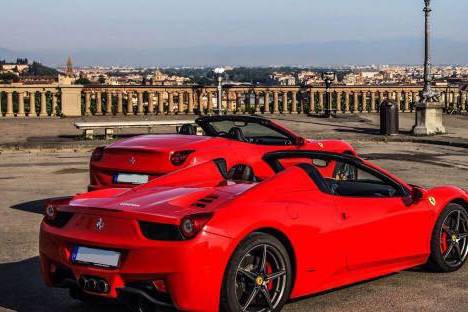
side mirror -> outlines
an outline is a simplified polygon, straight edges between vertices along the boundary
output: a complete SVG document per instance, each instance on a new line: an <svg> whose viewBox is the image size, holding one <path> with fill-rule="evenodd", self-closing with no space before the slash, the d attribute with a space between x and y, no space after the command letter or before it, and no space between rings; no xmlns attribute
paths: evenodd
<svg viewBox="0 0 468 312"><path fill-rule="evenodd" d="M424 196L424 191L418 187L413 187L411 193L411 200L412 204L419 202Z"/></svg>
<svg viewBox="0 0 468 312"><path fill-rule="evenodd" d="M295 140L295 145L297 146L301 146L305 145L305 139L302 137L297 137Z"/></svg>

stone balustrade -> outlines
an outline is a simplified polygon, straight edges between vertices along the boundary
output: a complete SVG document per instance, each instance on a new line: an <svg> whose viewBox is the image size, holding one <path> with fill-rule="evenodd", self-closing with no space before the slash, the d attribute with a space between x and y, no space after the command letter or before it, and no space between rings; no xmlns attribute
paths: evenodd
<svg viewBox="0 0 468 312"><path fill-rule="evenodd" d="M160 115L183 114L210 114L217 106L216 87L190 86L85 86L53 85L0 85L1 117L38 117L98 115ZM222 107L227 113L288 114L308 113L313 112L318 113L326 109L326 93L324 88L320 86L301 87L297 86L257 86L253 87L237 86L229 86L224 88ZM400 112L413 112L415 103L419 100L420 86L335 86L330 91L331 108L339 114L356 113L362 114L378 112L380 103L385 99L392 99L398 103ZM449 112L468 112L468 92L455 88L438 88L442 100Z"/></svg>

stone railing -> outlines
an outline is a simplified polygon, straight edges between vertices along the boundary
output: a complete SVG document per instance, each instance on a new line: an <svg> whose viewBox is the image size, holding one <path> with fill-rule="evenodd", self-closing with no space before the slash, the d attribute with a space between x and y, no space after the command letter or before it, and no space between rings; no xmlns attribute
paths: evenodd
<svg viewBox="0 0 468 312"><path fill-rule="evenodd" d="M216 87L190 86L108 86L104 85L88 86L50 85L0 85L1 115L7 117L30 117L100 115L139 115L204 114L211 113L217 106ZM237 86L226 86L223 90L223 110L229 113L294 114L301 113L320 112L326 109L326 98L325 88L318 86L303 87L295 86L257 86L253 87ZM377 112L382 101L389 98L397 102L401 112L414 112L414 104L418 102L421 86L335 86L330 91L331 108L339 113L368 113ZM446 88L437 88L443 102L449 112L468 112L468 93L457 88Z"/></svg>

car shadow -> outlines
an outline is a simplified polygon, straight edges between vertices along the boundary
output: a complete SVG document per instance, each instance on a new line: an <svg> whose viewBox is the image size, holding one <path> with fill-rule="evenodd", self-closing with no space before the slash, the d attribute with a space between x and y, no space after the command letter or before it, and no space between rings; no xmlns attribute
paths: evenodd
<svg viewBox="0 0 468 312"><path fill-rule="evenodd" d="M0 264L0 311L3 308L19 312L44 311L88 312L111 312L109 311L122 312L127 311L124 306L118 305L107 305L89 306L72 299L68 295L68 291L64 289L48 288L42 281L40 273L39 258L38 256L20 261Z"/></svg>

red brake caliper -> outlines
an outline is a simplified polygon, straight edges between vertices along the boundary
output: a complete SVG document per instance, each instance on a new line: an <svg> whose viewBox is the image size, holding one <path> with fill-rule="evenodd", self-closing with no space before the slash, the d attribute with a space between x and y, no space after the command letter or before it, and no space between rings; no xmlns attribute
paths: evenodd
<svg viewBox="0 0 468 312"><path fill-rule="evenodd" d="M442 235L441 233L440 243L441 253L444 254L448 249L447 239L448 235L447 232L443 231Z"/></svg>
<svg viewBox="0 0 468 312"><path fill-rule="evenodd" d="M269 275L273 273L273 269L271 265L269 264L271 263L266 262L265 267L265 272L268 276ZM273 282L269 282L267 285L268 290L272 290L273 288Z"/></svg>

